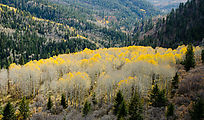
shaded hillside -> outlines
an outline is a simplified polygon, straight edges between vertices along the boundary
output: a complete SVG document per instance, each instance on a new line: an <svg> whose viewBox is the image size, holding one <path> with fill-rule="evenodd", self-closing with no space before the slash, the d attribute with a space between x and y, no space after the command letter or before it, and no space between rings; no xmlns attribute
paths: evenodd
<svg viewBox="0 0 204 120"><path fill-rule="evenodd" d="M89 15L93 17L94 21L96 18L100 19L104 19L109 20L110 23L107 24L113 25L114 24L119 27L123 26L127 27L131 27L131 23L132 25L137 17L138 19L156 15L160 13L159 11L154 8L152 4L151 4L145 0L102 0L85 0L87 1L81 0L76 0L78 1L72 0L61 0L59 1L63 1L71 6L75 6L80 9L80 8L84 9L84 12ZM116 19L112 21L107 17L106 16L112 17L116 17ZM57 1L55 0L54 0L52 1Z"/></svg>
<svg viewBox="0 0 204 120"><path fill-rule="evenodd" d="M143 40L139 43L142 45L148 45L157 46L170 47L174 48L181 44L187 44L192 43L196 45L197 45L201 44L204 37L204 30L203 32L204 26L204 1L202 0L192 0L184 4L180 4L179 8L175 10L174 10L169 14L168 14L166 18L158 20L158 21L153 29L154 33L153 31L151 34L145 36Z"/></svg>
<svg viewBox="0 0 204 120"><path fill-rule="evenodd" d="M124 46L126 41L127 41L127 37L126 34L121 32L121 30L115 30L115 28L110 28L107 26L103 24L103 26L99 25L99 27L93 20L97 21L91 17L92 14L86 14L85 8L79 8L75 6L69 5L68 4L63 2L63 5L61 2L53 3L49 1L45 0L34 0L36 1L30 0L23 0L21 1L17 0L13 0L9 1L1 0L0 2L1 2L9 6L14 6L14 7L24 11L28 12L33 16L37 17L38 18L49 20L75 28L78 34L79 34L98 44L101 47L103 47ZM91 21L86 21L89 19Z"/></svg>
<svg viewBox="0 0 204 120"><path fill-rule="evenodd" d="M97 49L96 44L91 42L84 37L78 34L78 32L73 28L63 24L54 22L49 20L41 19L33 16L28 12L19 10L15 8L2 4L0 4L0 10L1 14L0 19L0 57L0 67L8 67L10 63L15 62L13 63L18 63L23 64L31 60L43 58L47 58L61 53L77 52L75 51L86 49L84 48Z"/></svg>

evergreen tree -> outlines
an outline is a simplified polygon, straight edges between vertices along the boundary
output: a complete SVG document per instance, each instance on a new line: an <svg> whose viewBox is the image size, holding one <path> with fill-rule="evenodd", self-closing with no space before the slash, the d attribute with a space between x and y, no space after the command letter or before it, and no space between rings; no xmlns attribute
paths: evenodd
<svg viewBox="0 0 204 120"><path fill-rule="evenodd" d="M126 105L124 99L119 107L118 116L118 120L120 120L127 116L127 112L128 113Z"/></svg>
<svg viewBox="0 0 204 120"><path fill-rule="evenodd" d="M3 111L3 116L2 120L15 120L16 118L15 113L14 115L15 112L13 107L11 103L9 102L8 102Z"/></svg>
<svg viewBox="0 0 204 120"><path fill-rule="evenodd" d="M172 89L177 89L178 87L179 77L177 72L176 74L173 78L172 83L171 82Z"/></svg>
<svg viewBox="0 0 204 120"><path fill-rule="evenodd" d="M19 64L22 65L24 65L25 61L24 63L24 58L22 54L19 60Z"/></svg>
<svg viewBox="0 0 204 120"><path fill-rule="evenodd" d="M204 63L204 51L203 49L201 55L202 63Z"/></svg>
<svg viewBox="0 0 204 120"><path fill-rule="evenodd" d="M62 94L61 99L61 105L62 105L64 109L67 108L66 99L64 94Z"/></svg>
<svg viewBox="0 0 204 120"><path fill-rule="evenodd" d="M83 116L86 116L89 112L91 108L91 105L87 100L84 105L83 112Z"/></svg>
<svg viewBox="0 0 204 120"><path fill-rule="evenodd" d="M70 52L70 49L67 48L65 52L67 54L71 53Z"/></svg>
<svg viewBox="0 0 204 120"><path fill-rule="evenodd" d="M53 105L50 95L48 101L47 106L47 110L50 110L52 107Z"/></svg>
<svg viewBox="0 0 204 120"><path fill-rule="evenodd" d="M128 120L142 120L143 119L142 115L143 111L143 107L141 101L137 92L136 91L133 97L132 96L129 106L129 111L130 119Z"/></svg>
<svg viewBox="0 0 204 120"><path fill-rule="evenodd" d="M150 95L149 99L150 98L149 102L150 100L150 105L154 107L161 107L166 105L167 100L165 96L165 90L162 90L160 91L157 84L153 87L153 88L150 94Z"/></svg>
<svg viewBox="0 0 204 120"><path fill-rule="evenodd" d="M121 104L124 100L122 95L121 91L119 91L116 96L114 106L114 114L117 115Z"/></svg>
<svg viewBox="0 0 204 120"><path fill-rule="evenodd" d="M171 82L171 97L173 97L175 93L177 88L178 88L179 78L178 73L176 73L176 74L173 78Z"/></svg>
<svg viewBox="0 0 204 120"><path fill-rule="evenodd" d="M194 120L203 120L204 118L204 100L202 99L198 99L200 100L197 100L195 104L193 106L192 110L190 110L191 119Z"/></svg>
<svg viewBox="0 0 204 120"><path fill-rule="evenodd" d="M4 114L3 113L3 110L0 102L0 115Z"/></svg>
<svg viewBox="0 0 204 120"><path fill-rule="evenodd" d="M27 99L24 97L23 97L21 102L20 105L19 109L20 113L20 116L22 116L23 120L26 120L29 116L30 113L29 108L29 102L25 100Z"/></svg>
<svg viewBox="0 0 204 120"><path fill-rule="evenodd" d="M187 72L188 70L189 72L190 68L194 68L195 66L195 61L193 49L193 47L190 43L190 45L188 45L185 59L184 66Z"/></svg>
<svg viewBox="0 0 204 120"><path fill-rule="evenodd" d="M92 96L92 102L94 106L98 103L97 102L95 92L94 92Z"/></svg>
<svg viewBox="0 0 204 120"><path fill-rule="evenodd" d="M173 116L174 114L174 105L173 104L169 104L167 107L167 111L166 116L168 117L169 116Z"/></svg>
<svg viewBox="0 0 204 120"><path fill-rule="evenodd" d="M59 54L59 51L57 47L56 52L56 56L60 55Z"/></svg>

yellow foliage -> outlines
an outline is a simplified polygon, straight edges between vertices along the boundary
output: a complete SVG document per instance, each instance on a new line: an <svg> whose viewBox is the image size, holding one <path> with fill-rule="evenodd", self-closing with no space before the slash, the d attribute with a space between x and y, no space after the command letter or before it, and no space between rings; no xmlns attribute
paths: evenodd
<svg viewBox="0 0 204 120"><path fill-rule="evenodd" d="M180 61L184 58L187 48L186 46L180 46L175 50L158 47L154 49L152 47L134 46L128 46L130 47L116 48L101 48L97 50L84 49L83 51L69 54L65 54L52 57L48 59L42 59L38 61L31 61L27 63L23 66L17 65L14 63L10 65L9 70L11 70L10 75L12 79L17 81L23 77L27 78L28 75L25 75L25 70L30 72L28 74L34 73L38 75L36 76L32 75L36 78L43 78L38 80L46 80L50 82L59 87L60 92L78 89L79 88L86 91L91 86L91 82L96 84L96 93L97 89L101 96L105 91L113 92L109 91L117 86L125 92L130 91L131 85L136 83L140 92L147 93L148 89L151 88L152 83L152 75L157 74L160 81L164 80L167 81L171 80L174 75L176 70L175 65L176 65L176 61ZM196 54L194 55L199 56L201 50L199 46L194 48Z"/></svg>
<svg viewBox="0 0 204 120"><path fill-rule="evenodd" d="M140 11L145 12L147 10L141 9L140 10Z"/></svg>
<svg viewBox="0 0 204 120"><path fill-rule="evenodd" d="M0 120L2 120L3 116L4 115L0 115Z"/></svg>

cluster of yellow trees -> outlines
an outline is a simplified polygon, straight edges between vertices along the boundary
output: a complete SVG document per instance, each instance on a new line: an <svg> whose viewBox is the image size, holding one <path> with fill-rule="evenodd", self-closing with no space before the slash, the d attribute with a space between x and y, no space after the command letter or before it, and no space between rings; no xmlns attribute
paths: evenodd
<svg viewBox="0 0 204 120"><path fill-rule="evenodd" d="M65 94L70 104L80 105L86 99L93 93L95 93L98 100L102 100L106 102L112 102L113 98L119 89L122 91L127 100L130 96L132 91L136 89L145 96L152 85L152 79L156 80L161 88L167 88L170 81L174 76L176 72L176 68L175 65L184 59L187 48L186 46L180 46L175 50L163 48L158 47L154 49L150 47L134 46L130 46L128 47L119 48L115 48L92 50L86 49L80 52L69 54L65 54L57 56L52 57L48 59L42 59L38 61L31 61L24 65L23 66L17 65L14 63L10 65L9 70L2 69L0 73L0 88L3 95L4 91L6 93L8 82L15 90L15 94L23 96L34 95L40 93L45 95L49 93L57 98L58 95ZM201 47L195 47L194 50L197 61L200 59Z"/></svg>

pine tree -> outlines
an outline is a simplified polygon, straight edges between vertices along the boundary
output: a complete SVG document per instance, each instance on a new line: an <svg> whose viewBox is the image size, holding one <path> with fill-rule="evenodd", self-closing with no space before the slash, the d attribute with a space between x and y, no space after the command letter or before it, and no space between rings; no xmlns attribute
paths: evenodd
<svg viewBox="0 0 204 120"><path fill-rule="evenodd" d="M15 112L13 107L11 103L9 102L8 102L3 111L3 116L2 120L15 120L16 118L15 113L14 115Z"/></svg>
<svg viewBox="0 0 204 120"><path fill-rule="evenodd" d="M202 50L201 55L202 63L204 63L204 50Z"/></svg>
<svg viewBox="0 0 204 120"><path fill-rule="evenodd" d="M129 106L129 113L130 117L129 120L142 120L143 119L142 115L143 111L143 107L140 99L137 92L135 92L135 93L131 99Z"/></svg>
<svg viewBox="0 0 204 120"><path fill-rule="evenodd" d="M127 116L127 112L128 113L126 105L124 99L119 107L118 116L118 120L122 119Z"/></svg>
<svg viewBox="0 0 204 120"><path fill-rule="evenodd" d="M157 84L153 87L153 88L150 94L149 101L150 101L150 105L154 107L161 107L166 105L167 99L165 96L165 90L162 90L160 91Z"/></svg>
<svg viewBox="0 0 204 120"><path fill-rule="evenodd" d="M197 100L195 104L193 106L192 110L190 110L191 119L194 120L203 120L204 118L204 100L202 99L198 99L200 100Z"/></svg>
<svg viewBox="0 0 204 120"><path fill-rule="evenodd" d="M89 112L91 108L91 105L87 100L84 105L83 112L83 116L86 116Z"/></svg>
<svg viewBox="0 0 204 120"><path fill-rule="evenodd" d="M173 97L176 91L177 88L178 90L179 77L177 72L176 74L173 78L171 82L171 97Z"/></svg>
<svg viewBox="0 0 204 120"><path fill-rule="evenodd" d="M66 99L64 94L62 94L61 99L61 105L62 105L64 109L67 108Z"/></svg>
<svg viewBox="0 0 204 120"><path fill-rule="evenodd" d="M57 47L56 52L56 56L60 55L59 54L59 51Z"/></svg>
<svg viewBox="0 0 204 120"><path fill-rule="evenodd" d="M173 116L174 114L174 105L173 104L169 104L167 107L167 111L166 116L168 117L169 116Z"/></svg>
<svg viewBox="0 0 204 120"><path fill-rule="evenodd" d="M195 66L195 61L193 49L193 47L190 43L190 45L188 45L185 59L184 66L187 72L188 70L189 72L190 68L194 68Z"/></svg>
<svg viewBox="0 0 204 120"><path fill-rule="evenodd" d="M122 102L124 101L121 91L119 91L116 96L114 106L114 114L117 115L118 114L119 108Z"/></svg>
<svg viewBox="0 0 204 120"><path fill-rule="evenodd" d="M47 105L47 110L50 110L52 108L53 104L51 98L52 97L49 97Z"/></svg>
<svg viewBox="0 0 204 120"><path fill-rule="evenodd" d="M20 116L22 116L23 120L25 120L29 117L30 113L29 108L29 102L25 100L27 99L24 97L23 97L21 102L20 105L19 109L20 113Z"/></svg>
<svg viewBox="0 0 204 120"><path fill-rule="evenodd" d="M65 52L67 54L71 53L70 52L70 49L67 48Z"/></svg>
<svg viewBox="0 0 204 120"><path fill-rule="evenodd" d="M172 83L172 89L177 89L178 87L179 77L177 72L176 74L173 78Z"/></svg>
<svg viewBox="0 0 204 120"><path fill-rule="evenodd" d="M24 65L24 58L22 54L19 60L19 64L21 65Z"/></svg>
<svg viewBox="0 0 204 120"><path fill-rule="evenodd" d="M4 114L3 113L3 110L0 102L0 115Z"/></svg>
<svg viewBox="0 0 204 120"><path fill-rule="evenodd" d="M94 106L98 103L97 102L95 92L94 92L92 96L92 102Z"/></svg>

